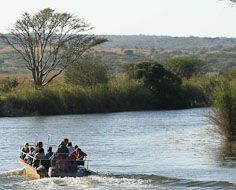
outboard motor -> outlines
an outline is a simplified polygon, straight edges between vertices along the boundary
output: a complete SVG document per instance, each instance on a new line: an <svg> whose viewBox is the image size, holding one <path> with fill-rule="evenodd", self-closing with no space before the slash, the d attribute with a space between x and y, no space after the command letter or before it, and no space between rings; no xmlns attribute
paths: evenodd
<svg viewBox="0 0 236 190"><path fill-rule="evenodd" d="M87 170L82 166L78 166L77 169L77 175L75 176L79 177L82 177L87 175Z"/></svg>

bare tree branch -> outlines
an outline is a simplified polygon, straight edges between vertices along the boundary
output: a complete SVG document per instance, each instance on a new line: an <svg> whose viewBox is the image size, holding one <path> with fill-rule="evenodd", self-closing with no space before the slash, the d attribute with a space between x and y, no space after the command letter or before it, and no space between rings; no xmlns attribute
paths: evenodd
<svg viewBox="0 0 236 190"><path fill-rule="evenodd" d="M74 62L81 57L82 54L93 47L106 41L106 39L98 39L93 36L84 33L92 29L88 24L81 19L68 13L58 13L51 9L48 8L31 15L27 13L24 13L21 18L17 20L9 35L1 34L0 37L16 51L24 59L26 68L31 71L34 82L36 88L40 88L50 83L55 78L62 73L65 68L70 64Z"/></svg>

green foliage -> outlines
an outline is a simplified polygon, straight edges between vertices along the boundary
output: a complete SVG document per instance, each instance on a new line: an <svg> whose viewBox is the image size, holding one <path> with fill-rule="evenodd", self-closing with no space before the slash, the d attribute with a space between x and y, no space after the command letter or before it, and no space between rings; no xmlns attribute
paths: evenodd
<svg viewBox="0 0 236 190"><path fill-rule="evenodd" d="M71 85L63 83L54 83L51 85L40 90L36 90L31 88L17 88L1 96L0 103L0 116L41 115L73 114L90 113L113 112L120 111L124 111L164 109L191 108L189 107L203 106L204 100L202 90L196 83L182 85L178 82L175 82L167 86L158 84L162 89L148 88L150 86L145 86L142 78L138 80L133 78L131 79L125 75L112 76L107 84L103 85L97 85L92 88L88 87L83 87L79 85Z"/></svg>
<svg viewBox="0 0 236 190"><path fill-rule="evenodd" d="M213 114L209 116L212 122L216 124L219 128L219 130L224 136L227 141L235 141L236 139L236 93L235 95L236 90L235 86L233 86L227 81L222 81L216 89L213 95L212 100L213 110Z"/></svg>
<svg viewBox="0 0 236 190"><path fill-rule="evenodd" d="M75 63L68 66L66 70L64 75L66 82L71 84L85 86L85 87L90 86L88 87L93 87L99 84L106 84L108 81L108 74L107 67L100 63L100 60L94 60L90 57L89 56L85 56L84 58Z"/></svg>
<svg viewBox="0 0 236 190"><path fill-rule="evenodd" d="M146 88L153 92L154 96L155 96L155 100L153 103L156 107L162 109L181 108L188 107L189 103L185 98L186 94L186 89L185 89L181 86L182 82L180 78L179 78L174 74L167 70L161 65L156 62L141 62L137 64L127 65L126 64L126 69L130 77L136 79L140 80Z"/></svg>
<svg viewBox="0 0 236 190"><path fill-rule="evenodd" d="M205 64L199 59L195 57L178 57L170 59L166 65L166 68L173 73L174 73L181 78L185 78L188 79L195 75L205 72Z"/></svg>
<svg viewBox="0 0 236 190"><path fill-rule="evenodd" d="M46 87L40 90L30 89L17 89L0 101L0 116L33 115L47 115L70 114L93 113L124 111L134 110L153 109L151 105L152 99L151 92L143 88L136 81L123 79L116 77L106 85L98 85L93 88L87 88L76 85L60 85Z"/></svg>
<svg viewBox="0 0 236 190"><path fill-rule="evenodd" d="M8 77L7 76L4 80L0 81L0 91L5 93L9 92L13 89L17 87L19 83L18 83L17 79L11 79Z"/></svg>
<svg viewBox="0 0 236 190"><path fill-rule="evenodd" d="M217 75L201 75L193 77L191 79L187 80L183 80L184 84L185 87L189 89L189 96L188 98L195 102L194 105L197 106L210 106L211 104L211 98L212 94L217 86L218 86L220 81L220 77Z"/></svg>
<svg viewBox="0 0 236 190"><path fill-rule="evenodd" d="M141 110L146 109L144 110L154 109L156 108L154 104L152 103L155 101L155 97L151 91L143 86L139 81L131 79L131 81L126 75L122 75L120 76L114 76L109 82L109 86L111 94L120 110L126 109L131 110Z"/></svg>
<svg viewBox="0 0 236 190"><path fill-rule="evenodd" d="M181 85L181 79L176 76L172 73L168 71L160 64L156 62L140 62L140 63L129 65L126 66L126 68L130 77L133 78L137 79L141 79L146 87L152 90L157 91L161 90L164 88L162 87L170 86Z"/></svg>

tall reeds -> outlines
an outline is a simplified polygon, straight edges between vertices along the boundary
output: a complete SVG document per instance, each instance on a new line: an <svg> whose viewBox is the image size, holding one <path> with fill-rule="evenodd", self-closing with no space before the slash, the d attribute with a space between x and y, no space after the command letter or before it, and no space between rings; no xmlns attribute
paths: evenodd
<svg viewBox="0 0 236 190"><path fill-rule="evenodd" d="M143 88L140 84L135 81L129 81L118 79L116 81L112 81L107 85L98 85L92 88L91 87L87 88L76 85L69 85L65 84L61 85L54 85L46 87L40 90L36 90L32 88L21 88L16 89L0 100L0 115L3 116L30 115L51 115L70 114L93 113L124 111L137 110L152 109L151 101L152 95L147 89Z"/></svg>
<svg viewBox="0 0 236 190"><path fill-rule="evenodd" d="M226 81L222 81L215 90L213 94L212 99L213 113L209 116L212 122L217 125L220 133L224 135L226 141L230 142L236 140L236 103L235 90L236 90L230 82Z"/></svg>

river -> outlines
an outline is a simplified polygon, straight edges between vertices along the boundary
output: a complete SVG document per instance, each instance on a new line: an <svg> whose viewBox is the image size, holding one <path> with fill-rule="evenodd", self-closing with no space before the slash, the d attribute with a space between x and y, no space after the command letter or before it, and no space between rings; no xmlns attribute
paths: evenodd
<svg viewBox="0 0 236 190"><path fill-rule="evenodd" d="M218 134L214 125L210 124L206 115L211 111L208 109L187 109L189 110L128 112L101 114L75 115L58 116L30 117L0 118L1 149L0 154L0 189L33 189L37 190L68 189L106 189L177 189L181 190L188 189L236 189L236 158L231 154L227 157L222 137ZM47 178L36 180L31 180L20 175L22 171L22 167L18 164L19 150L19 145L29 142L35 142L36 135L38 135L38 139L47 142L48 134L53 134L53 144L59 144L63 138L69 138L73 144L77 144L88 154L88 158L92 160L90 164L90 169L99 173L93 176L78 178Z"/></svg>

